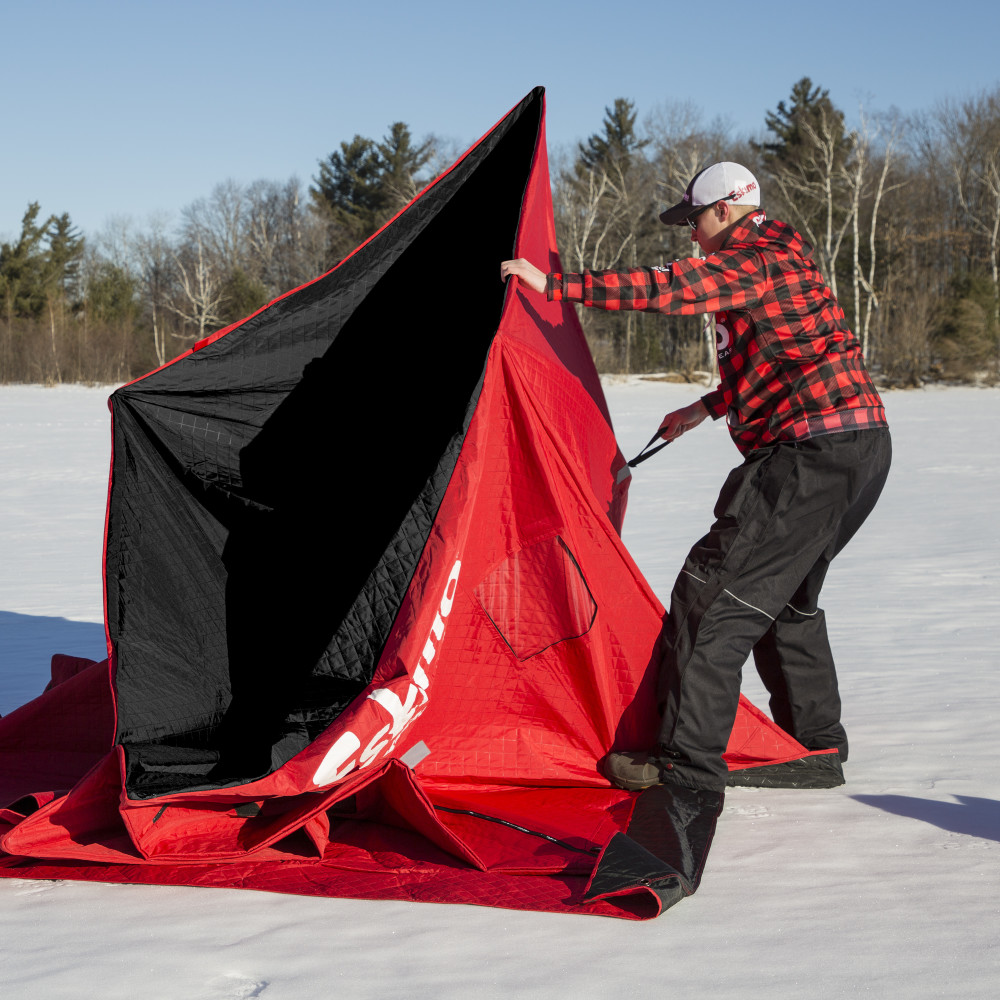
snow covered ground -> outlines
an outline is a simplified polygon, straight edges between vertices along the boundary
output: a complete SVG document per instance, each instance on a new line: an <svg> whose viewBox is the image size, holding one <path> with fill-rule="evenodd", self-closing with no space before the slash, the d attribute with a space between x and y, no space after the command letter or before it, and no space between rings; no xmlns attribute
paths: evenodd
<svg viewBox="0 0 1000 1000"><path fill-rule="evenodd" d="M104 1000L211 1000L215 998L602 998L619 996L687 998L991 998L1000 995L1000 760L998 754L1000 638L1000 390L954 388L888 393L886 401L894 436L895 468L878 510L831 570L824 601L838 658L851 745L847 786L825 791L731 789L699 892L657 920L646 923L457 906L305 898L232 890L0 880L0 994L7 1000L100 997ZM42 690L52 651L103 657L101 550L109 450L107 389L0 387L0 712L7 712ZM705 424L635 471L625 540L664 601L687 547L707 527L716 492L738 456L721 424ZM663 413L696 397L694 387L632 380L606 386L620 442L629 457L647 441ZM750 676L744 689L762 707L767 701Z"/></svg>

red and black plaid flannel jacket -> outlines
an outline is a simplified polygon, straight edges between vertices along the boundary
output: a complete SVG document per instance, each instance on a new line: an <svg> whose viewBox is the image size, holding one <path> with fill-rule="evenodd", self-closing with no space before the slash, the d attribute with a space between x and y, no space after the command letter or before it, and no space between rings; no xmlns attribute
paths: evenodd
<svg viewBox="0 0 1000 1000"><path fill-rule="evenodd" d="M788 224L767 220L762 212L744 216L722 249L703 258L680 259L667 267L548 275L548 299L573 301L608 309L635 309L685 315L715 312L720 385L702 399L714 419L727 414L731 436L742 452L783 440L798 440L837 432L887 426L883 403L864 365L859 342L848 327L842 309L810 258L811 248Z"/></svg>

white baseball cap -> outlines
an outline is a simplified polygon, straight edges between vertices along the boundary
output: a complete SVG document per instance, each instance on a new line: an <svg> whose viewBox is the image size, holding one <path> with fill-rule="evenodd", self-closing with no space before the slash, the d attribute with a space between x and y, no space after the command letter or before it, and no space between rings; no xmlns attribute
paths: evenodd
<svg viewBox="0 0 1000 1000"><path fill-rule="evenodd" d="M711 165L700 172L691 180L681 201L661 214L659 219L667 225L684 224L690 215L699 209L725 199L736 205L750 205L756 207L760 205L760 187L754 175L745 167L735 162L723 161Z"/></svg>

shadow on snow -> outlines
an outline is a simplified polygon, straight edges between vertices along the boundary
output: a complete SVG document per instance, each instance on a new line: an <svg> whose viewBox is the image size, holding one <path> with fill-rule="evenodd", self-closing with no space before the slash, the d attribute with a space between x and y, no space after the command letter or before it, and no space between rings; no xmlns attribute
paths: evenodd
<svg viewBox="0 0 1000 1000"><path fill-rule="evenodd" d="M0 611L0 714L7 714L24 703L42 693L50 678L50 659L53 654L60 653L100 660L107 656L103 623L70 621L64 618L30 615Z"/></svg>
<svg viewBox="0 0 1000 1000"><path fill-rule="evenodd" d="M1000 802L980 797L960 795L952 796L956 801L950 802L896 795L854 795L855 800L893 814L926 822L947 831L987 840L1000 841Z"/></svg>

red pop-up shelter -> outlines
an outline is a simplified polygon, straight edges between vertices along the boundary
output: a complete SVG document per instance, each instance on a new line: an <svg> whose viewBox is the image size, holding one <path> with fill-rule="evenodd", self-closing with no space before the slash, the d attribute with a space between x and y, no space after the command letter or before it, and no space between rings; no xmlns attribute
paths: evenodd
<svg viewBox="0 0 1000 1000"><path fill-rule="evenodd" d="M544 135L544 99L538 88L379 232L338 266L112 395L113 448L105 547L107 662L55 657L53 682L43 695L0 721L0 875L247 887L305 894L446 901L630 916L652 915L696 889L722 801L719 794L652 789L640 795L611 788L597 766L610 749L649 746L656 735L655 663L663 610L619 538L627 481L599 381L572 307L525 296L499 280L499 261L522 255L558 268ZM745 701L729 747L732 768L793 759L806 751Z"/></svg>

